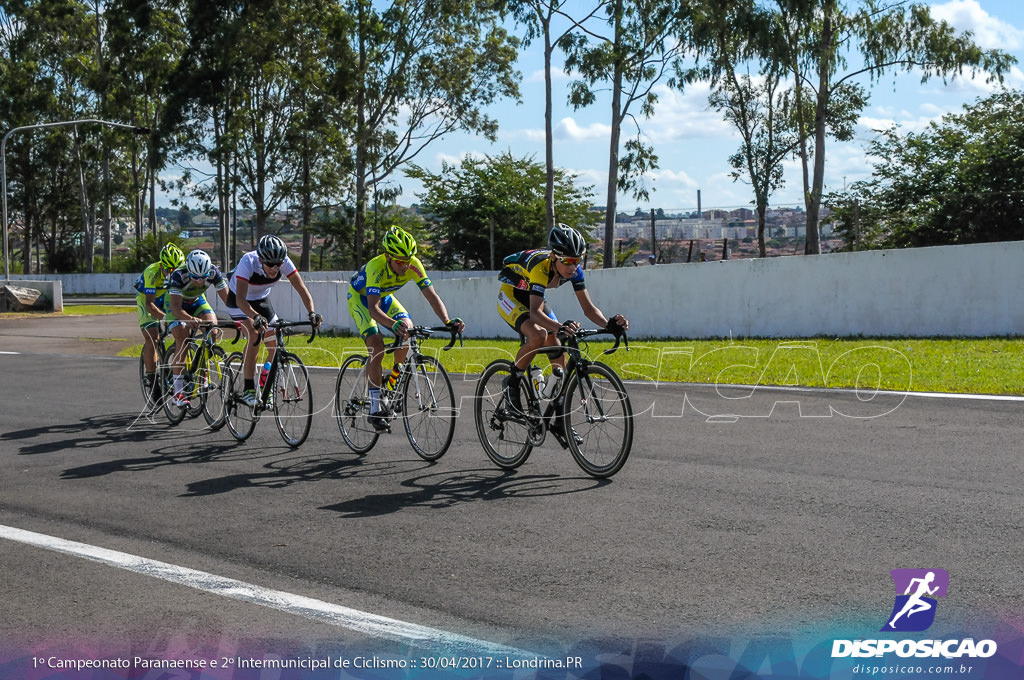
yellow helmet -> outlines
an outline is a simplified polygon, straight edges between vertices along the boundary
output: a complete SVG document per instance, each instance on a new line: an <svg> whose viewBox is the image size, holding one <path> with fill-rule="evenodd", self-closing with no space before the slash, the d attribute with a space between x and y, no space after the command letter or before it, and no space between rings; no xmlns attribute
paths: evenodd
<svg viewBox="0 0 1024 680"><path fill-rule="evenodd" d="M383 237L382 246L385 253L393 257L401 259L409 259L417 254L417 245L413 236L406 231L396 226L391 226L387 231Z"/></svg>
<svg viewBox="0 0 1024 680"><path fill-rule="evenodd" d="M159 257L162 266L168 271L172 271L182 266L185 260L185 256L183 252L179 247L172 243L168 243L161 249Z"/></svg>

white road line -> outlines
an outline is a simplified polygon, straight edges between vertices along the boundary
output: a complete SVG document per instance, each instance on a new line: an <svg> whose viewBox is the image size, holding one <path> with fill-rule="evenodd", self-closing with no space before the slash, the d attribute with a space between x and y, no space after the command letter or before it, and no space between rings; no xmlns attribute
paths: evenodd
<svg viewBox="0 0 1024 680"><path fill-rule="evenodd" d="M398 620L282 591L274 590L196 570L90 545L6 526L0 524L0 538L75 556L217 595L268 607L323 623L349 629L368 636L398 641L429 649L461 650L477 655L520 657L538 657L535 653Z"/></svg>

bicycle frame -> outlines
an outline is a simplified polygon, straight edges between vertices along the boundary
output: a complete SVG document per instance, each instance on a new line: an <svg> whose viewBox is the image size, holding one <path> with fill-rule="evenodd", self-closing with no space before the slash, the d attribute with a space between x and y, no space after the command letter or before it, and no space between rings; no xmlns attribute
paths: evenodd
<svg viewBox="0 0 1024 680"><path fill-rule="evenodd" d="M543 444L549 431L564 449L568 449L577 464L588 474L599 479L613 476L623 466L631 450L633 427L632 409L624 384L612 368L597 360L590 360L586 355L586 338L611 330L579 330L574 337L560 332L558 337L566 344L542 348L538 352L554 357L568 351L569 357L562 382L546 404L533 380L528 377L514 389L521 389L522 403L509 401L510 378L516 368L508 359L497 359L485 367L475 391L474 413L477 433L487 455L497 466L508 470L517 468L525 462L534 448ZM628 343L623 334L605 354L615 352L622 343Z"/></svg>
<svg viewBox="0 0 1024 680"><path fill-rule="evenodd" d="M400 414L403 427L416 454L425 460L434 461L443 456L451 444L455 425L454 391L446 371L438 359L421 351L421 342L436 332L449 332L452 338L442 351L450 350L461 336L454 328L447 326L433 327L417 326L408 330L404 338L398 336L383 352L391 353L404 348L409 350L401 365L401 374L392 389L382 388L376 412L370 414L370 381L368 373L369 357L363 354L350 355L340 366L335 389L334 413L343 438L348 446L357 454L365 454L375 445L382 433L390 433L392 420ZM371 423L371 415L379 420Z"/></svg>
<svg viewBox="0 0 1024 680"><path fill-rule="evenodd" d="M586 357L585 353L587 346L586 338L596 335L612 332L605 329L580 330L574 335L569 335L560 330L557 337L563 344L556 347L542 348L538 353L550 356L567 353L569 357L558 391L549 398L546 407L542 414L540 408L542 399L529 375L529 366L525 378L527 392L528 420L540 414L540 422L545 432L551 431L551 424L563 417L568 388L574 375L578 375L580 381L585 383L588 389L592 389L592 384L586 369L594 362ZM603 351L602 355L614 353L623 344L629 350L628 340L624 334L619 334L613 346ZM568 448L568 443L564 435L554 434L562 448ZM606 415L602 412L596 418L587 412L586 418L598 420L606 419ZM589 403L584 403L584 409L589 408ZM596 408L602 409L599 401Z"/></svg>
<svg viewBox="0 0 1024 680"><path fill-rule="evenodd" d="M318 333L317 329L308 321L290 322L278 321L267 326L273 329L277 347L274 353L274 358L263 385L258 391L259 402L256 408L258 412L266 409L270 403L270 397L274 389L277 375L286 361L291 358L298 358L295 354L288 351L284 341L284 336L290 334L287 330L302 326L310 326L312 330L306 344L311 344L315 339ZM262 332L256 336L258 345L264 336Z"/></svg>
<svg viewBox="0 0 1024 680"><path fill-rule="evenodd" d="M385 402L388 409L393 408L393 401L403 393L405 385L410 379L415 380L414 387L419 390L419 374L414 370L418 362L421 362L420 342L431 337L432 333L443 332L451 333L451 338L448 344L440 349L448 352L454 345L457 338L462 345L462 335L456 332L453 328L446 326L429 327L425 326L415 326L407 333L407 337L404 341L397 337L385 350L385 354L390 354L399 350L408 342L408 353L402 364L402 371L393 389L387 390L381 384L381 399ZM431 400L434 400L433 387L428 385Z"/></svg>

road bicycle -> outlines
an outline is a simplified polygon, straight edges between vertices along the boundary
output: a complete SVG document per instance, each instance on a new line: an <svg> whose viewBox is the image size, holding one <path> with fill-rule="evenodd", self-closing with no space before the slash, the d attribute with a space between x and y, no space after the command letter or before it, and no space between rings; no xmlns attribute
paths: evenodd
<svg viewBox="0 0 1024 680"><path fill-rule="evenodd" d="M461 336L453 326L415 326L407 332L409 351L401 367L401 372L393 389L386 389L386 375L381 381L380 408L388 424L384 432L390 433L390 423L396 418L401 418L409 441L418 456L428 461L436 461L448 450L453 437L457 412L451 380L445 368L437 359L421 352L421 343L435 333L450 333L452 340L441 350L448 351ZM363 454L373 448L382 433L369 423L370 409L369 384L366 374L367 355L352 355L340 367L335 390L335 416L343 439L353 452ZM401 347L402 342L397 338L385 353L392 353Z"/></svg>
<svg viewBox="0 0 1024 680"><path fill-rule="evenodd" d="M147 371L143 352L140 352L139 363L139 382L141 391L144 398L148 413L152 413L161 408L161 398L167 391L163 381L164 375L160 368L165 365L168 354L167 339L170 335L167 322L160 321L158 325L158 336L156 344L156 370L151 384L146 384Z"/></svg>
<svg viewBox="0 0 1024 680"><path fill-rule="evenodd" d="M226 392L225 407L228 430L238 441L245 441L252 433L263 411L273 411L278 431L286 443L293 448L301 445L308 436L312 422L313 404L308 370L300 358L288 350L285 344L285 337L297 333L293 329L306 326L312 328L307 344L312 343L317 334L317 328L309 321L290 322L278 320L267 325L275 334L277 346L273 361L263 384L256 386L257 403L251 407L242 400L244 388L243 365L243 352L233 352L227 359L228 388ZM263 335L258 333L257 342Z"/></svg>
<svg viewBox="0 0 1024 680"><path fill-rule="evenodd" d="M164 412L171 424L179 424L187 415L195 417L202 413L209 427L215 431L225 425L224 394L226 383L225 369L227 358L225 350L217 345L216 329L233 328L236 332L234 342L240 338L240 327L232 321L201 322L198 327L192 329L186 344L184 364L181 373L184 383L182 391L188 402L181 406L174 405L174 389L173 361L177 348L176 342L166 347L161 339L157 350L162 352L159 360L158 383L162 392L161 402Z"/></svg>
<svg viewBox="0 0 1024 680"><path fill-rule="evenodd" d="M520 412L507 403L504 390L505 379L510 375L513 363L504 359L494 361L485 368L478 382L474 402L476 428L481 443L489 458L502 469L515 469L525 462L534 448L543 444L548 433L570 451L577 464L588 474L596 478L608 478L620 470L628 458L632 445L634 425L631 404L623 382L611 367L599 361L592 361L586 356L587 338L610 331L603 329L579 330L573 336L559 330L558 337L564 345L540 350L550 357L565 351L569 356L564 375L559 379L553 374L549 379L557 382L542 391L531 375L536 370L531 366L520 382L520 400L526 412ZM611 355L623 341L628 351L628 342L624 334L618 334L614 346L602 352Z"/></svg>

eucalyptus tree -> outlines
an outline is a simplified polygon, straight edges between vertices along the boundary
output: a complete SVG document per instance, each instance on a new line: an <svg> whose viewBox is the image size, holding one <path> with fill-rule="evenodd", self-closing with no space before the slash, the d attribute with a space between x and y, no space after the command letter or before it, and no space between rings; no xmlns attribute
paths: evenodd
<svg viewBox="0 0 1024 680"><path fill-rule="evenodd" d="M740 134L741 146L729 159L733 179L746 181L752 187L758 222L757 235L760 257L766 256L765 226L766 213L771 194L784 185L784 161L794 154L800 143L795 124L796 115L793 92L785 83L786 67L778 63L757 58L760 50L766 49L765 39L771 40L771 17L754 4L741 0L717 3L701 16L695 32L700 54L708 55L707 74L711 77L712 91L708 101ZM758 72L752 75L752 67Z"/></svg>
<svg viewBox="0 0 1024 680"><path fill-rule="evenodd" d="M643 174L658 167L658 158L652 146L644 142L640 126L631 108L638 104L641 116L648 118L653 114L658 98L653 88L675 67L687 44L689 4L678 0L606 0L603 7L605 15L603 33L587 27L564 38L562 43L567 53L566 68L577 70L582 78L573 83L569 100L577 109L592 104L597 100L597 89L607 87L610 91L610 129L604 248L604 267L613 267L616 260L614 253L614 228L618 191L629 191L637 199L646 199L649 193L642 181ZM625 143L625 155L620 155L622 125L630 118L636 127L636 136Z"/></svg>
<svg viewBox="0 0 1024 680"><path fill-rule="evenodd" d="M353 97L355 112L353 140L355 223L354 263L361 263L366 240L365 223L369 196L400 167L414 159L433 142L456 130L480 134L493 141L496 137L497 123L482 110L501 97L518 98L518 74L513 70L518 42L500 25L499 2L490 0L393 0L388 3L376 3L369 0L348 0L344 5L355 21L349 37L356 64Z"/></svg>
<svg viewBox="0 0 1024 680"><path fill-rule="evenodd" d="M165 93L168 81L186 44L185 27L179 0L111 0L104 11L107 53L101 65L104 88L103 109L104 113L130 124L155 130L160 126L166 107ZM122 134L123 139L118 148L127 150L127 155L113 173L126 175L124 182L134 218L137 243L142 241L147 187L149 194L149 227L155 237L155 195L159 168L150 147L153 139L142 139L137 136L126 136ZM166 146L175 147L182 141L171 136L164 139Z"/></svg>
<svg viewBox="0 0 1024 680"><path fill-rule="evenodd" d="M247 6L230 0L182 0L181 14L185 29L185 46L168 78L165 88L166 109L158 125L156 165L173 163L185 169L177 187L192 192L201 202L214 205L220 224L223 265L229 266L234 235L231 229L232 197L238 183L234 179L237 153L235 139L235 116L240 104L239 72L244 67L238 48L247 38L247 20L244 13ZM213 167L212 174L201 166L205 161Z"/></svg>
<svg viewBox="0 0 1024 680"><path fill-rule="evenodd" d="M509 0L507 8L516 21L525 26L526 32L523 38L523 46L528 46L539 37L543 42L543 66L545 85L545 100L544 113L545 129L546 195L546 220L549 231L555 224L555 169L553 143L553 106L552 57L557 45L581 26L590 22L602 5L602 0L596 0L588 11L576 12L570 16L565 9L576 10L579 3L570 3L565 0Z"/></svg>
<svg viewBox="0 0 1024 680"><path fill-rule="evenodd" d="M807 225L806 254L820 253L818 226L824 181L828 122L838 99L844 99L849 107L842 118L856 115L869 100L865 92L858 100L856 94L862 80L872 83L890 73L901 71L916 71L924 83L935 76L945 82L966 72L973 76L984 73L988 81L999 80L1016 61L1012 56L997 50L984 50L974 42L971 33L958 33L948 23L933 19L927 5L901 3L887 4L878 0L856 0L848 6L837 0L770 0L768 5L777 15L777 38L766 51L766 57L786 65L795 80L795 102L798 113Z"/></svg>
<svg viewBox="0 0 1024 680"><path fill-rule="evenodd" d="M3 83L6 96L0 114L7 129L49 122L76 120L94 112L95 103L88 86L93 60L90 24L85 6L69 0L55 0L48 2L3 3L3 38L7 63ZM62 129L29 130L12 141L8 149L13 161L9 166L8 181L16 187L15 198L20 200L25 235L23 253L26 272L30 266L29 253L32 240L46 249L49 270L74 268L77 261L92 262L92 205L90 197L95 146L87 130Z"/></svg>
<svg viewBox="0 0 1024 680"><path fill-rule="evenodd" d="M348 131L352 126L353 111L350 103L353 78L353 59L351 47L345 38L350 29L351 19L340 6L331 1L303 4L306 20L296 26L297 38L290 49L289 62L297 85L292 96L296 106L292 123L285 135L285 140L296 165L296 173L288 189L300 209L303 238L299 269L309 269L312 263L311 251L315 210L340 202L348 193L349 179L353 170Z"/></svg>

